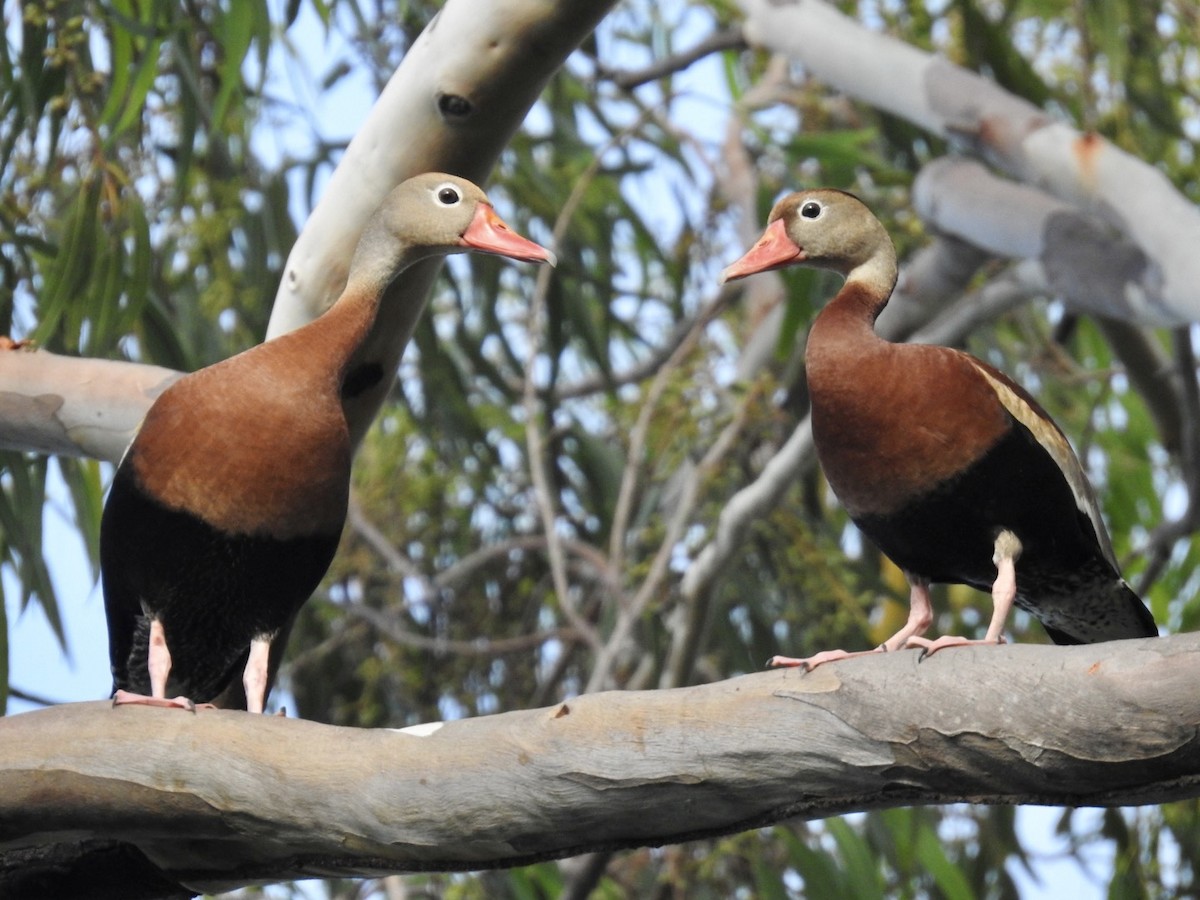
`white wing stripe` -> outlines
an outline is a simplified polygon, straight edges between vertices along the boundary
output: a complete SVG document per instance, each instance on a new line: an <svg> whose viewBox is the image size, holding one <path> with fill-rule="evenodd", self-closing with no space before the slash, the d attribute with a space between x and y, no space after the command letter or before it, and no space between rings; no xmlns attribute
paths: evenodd
<svg viewBox="0 0 1200 900"><path fill-rule="evenodd" d="M1117 569L1115 556L1097 501L1080 463L1069 443L1056 426L1038 413L1017 393L971 359L972 364L992 387L1003 406L1030 431L1059 467L1072 491L1078 508L1087 515L1093 524L1103 553L1110 563Z"/></svg>

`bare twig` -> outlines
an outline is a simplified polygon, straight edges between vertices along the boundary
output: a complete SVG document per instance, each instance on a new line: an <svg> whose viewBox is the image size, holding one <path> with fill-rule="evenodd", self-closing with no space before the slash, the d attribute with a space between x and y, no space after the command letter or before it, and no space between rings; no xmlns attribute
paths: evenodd
<svg viewBox="0 0 1200 900"><path fill-rule="evenodd" d="M577 634L571 629L564 628L550 629L509 638L480 638L473 640L456 640L426 636L411 632L399 625L394 616L360 603L349 603L342 606L349 614L367 622L400 645L432 652L468 656L492 657L531 650L551 640L571 641L577 638Z"/></svg>
<svg viewBox="0 0 1200 900"><path fill-rule="evenodd" d="M682 362L695 348L706 327L724 310L732 295L731 291L721 290L691 323L687 333L656 373L643 401L634 425L630 431L627 452L628 461L624 471L613 516L613 526L610 538L609 554L610 564L615 571L620 572L624 564L624 543L640 473L640 468L650 424L657 413L662 396Z"/></svg>
<svg viewBox="0 0 1200 900"><path fill-rule="evenodd" d="M599 77L609 79L621 90L629 91L649 82L670 76L689 67L696 62L711 54L724 51L745 49L747 44L740 27L731 27L715 31L688 50L666 57L638 70L615 70L598 63L597 70Z"/></svg>
<svg viewBox="0 0 1200 900"><path fill-rule="evenodd" d="M369 518L357 500L353 496L347 510L347 524L380 556L387 566L404 578L416 580L421 586L424 599L432 599L438 594L437 587L421 569L395 546Z"/></svg>
<svg viewBox="0 0 1200 900"><path fill-rule="evenodd" d="M511 538L481 548L463 557L434 578L434 582L440 588L452 588L471 579L478 571L498 558L506 556L515 551L531 550L548 551L549 539L543 535L525 535ZM609 590L616 590L619 586L609 578L611 574L605 556L591 544L559 536L559 544L566 553L577 558L588 565Z"/></svg>
<svg viewBox="0 0 1200 900"><path fill-rule="evenodd" d="M543 436L540 424L541 417L535 371L542 344L543 321L551 271L544 267L538 275L534 294L530 302L527 330L530 342L524 369L523 400L526 422L525 428L530 470L537 505L547 539L547 548L555 590L561 607L569 622L597 653L601 648L601 640L593 627L582 618L570 591L556 522L555 495L551 490ZM627 129L611 138L607 145L596 152L591 162L574 186L556 220L552 235L552 244L556 249L560 246L572 218L583 198L586 190L598 173L605 153L623 141L645 122L644 114Z"/></svg>
<svg viewBox="0 0 1200 900"><path fill-rule="evenodd" d="M659 682L659 688L677 687L688 683L708 612L706 592L702 598L694 592L683 596L682 607L684 611L682 626L674 629L671 651ZM677 518L682 528L684 514L690 516L698 500L700 486L715 472L741 435L749 416L749 411L755 399L753 391L748 391L741 400L732 419L709 449L687 482Z"/></svg>
<svg viewBox="0 0 1200 900"><path fill-rule="evenodd" d="M476 576L479 570L515 552L528 551L546 551L550 539L540 534L516 536L487 545L465 555L431 578L397 548L372 522L358 503L352 502L347 521L389 567L405 578L411 578L421 583L422 593L416 600L428 603L442 591L452 589ZM560 543L565 551L588 565L611 591L618 586L610 578L611 573L604 555L591 544L562 537Z"/></svg>

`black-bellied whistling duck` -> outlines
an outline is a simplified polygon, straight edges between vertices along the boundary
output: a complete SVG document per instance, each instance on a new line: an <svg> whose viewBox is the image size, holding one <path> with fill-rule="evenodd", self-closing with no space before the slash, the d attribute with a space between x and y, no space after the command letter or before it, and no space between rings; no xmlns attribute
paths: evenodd
<svg viewBox="0 0 1200 900"><path fill-rule="evenodd" d="M895 250L885 229L864 204L850 194L829 189L797 192L776 203L760 241L721 274L724 281L791 265L830 269L845 276L844 286L812 323L805 355L814 443L828 482L858 528L905 572L911 588L907 624L876 650L922 647L926 655L947 646L1004 642L1003 629L1013 601L1039 619L1055 643L1073 644L1158 635L1152 615L1121 577L1093 492L1065 436L1035 400L1001 372L958 349L887 342L874 332L874 321L888 302L897 278ZM931 642L922 636L933 620L928 588L931 582L964 583L993 593L994 611L983 640L946 636ZM775 657L769 664L811 667L855 654L833 649L805 659Z"/></svg>
<svg viewBox="0 0 1200 900"><path fill-rule="evenodd" d="M352 450L340 398L349 360L372 326L384 290L408 265L430 256L470 251L554 264L551 252L509 230L477 186L455 176L433 173L409 179L389 193L367 223L349 266L347 287L331 308L312 323L178 380L155 401L119 465L103 512L100 546L115 702L194 708L193 701L262 712L292 623L331 562L346 516Z"/></svg>

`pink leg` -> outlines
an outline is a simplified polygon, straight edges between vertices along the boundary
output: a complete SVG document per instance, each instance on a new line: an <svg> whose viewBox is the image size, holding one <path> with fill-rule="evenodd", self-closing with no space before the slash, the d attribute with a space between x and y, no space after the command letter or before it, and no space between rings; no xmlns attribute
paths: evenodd
<svg viewBox="0 0 1200 900"><path fill-rule="evenodd" d="M151 621L148 654L148 667L152 690L152 696L156 698L164 698L166 694L166 687L172 663L170 652L166 641L164 628L159 620L155 619Z"/></svg>
<svg viewBox="0 0 1200 900"><path fill-rule="evenodd" d="M955 636L943 636L934 641L927 641L923 639L913 639L909 641L924 648L923 658L947 647L1000 644L1005 642L1004 627L1016 596L1015 563L1023 548L1018 538L1010 531L1005 530L996 538L993 561L997 568L997 575L992 587L993 613L986 635L983 639L971 639Z"/></svg>
<svg viewBox="0 0 1200 900"><path fill-rule="evenodd" d="M910 611L905 626L881 645L880 649L890 652L905 648L913 638L922 636L932 623L933 615L928 582L915 576L907 575L910 585Z"/></svg>
<svg viewBox="0 0 1200 900"><path fill-rule="evenodd" d="M782 656L772 657L768 662L768 667L802 667L809 671L825 663L880 652L891 652L906 647L914 637L923 634L932 622L932 606L929 594L928 582L909 574L910 592L910 608L907 621L901 629L877 648L867 651L848 652L840 649L820 652L809 658L794 658Z"/></svg>
<svg viewBox="0 0 1200 900"><path fill-rule="evenodd" d="M158 619L151 620L148 654L148 670L151 682L152 696L146 696L120 690L114 694L113 705L144 705L183 709L194 712L196 708L195 704L187 697L166 698L166 687L172 662L163 627Z"/></svg>
<svg viewBox="0 0 1200 900"><path fill-rule="evenodd" d="M247 702L247 710L252 713L260 713L264 711L268 680L268 667L271 639L256 638L251 643L249 655L243 676L243 681Z"/></svg>

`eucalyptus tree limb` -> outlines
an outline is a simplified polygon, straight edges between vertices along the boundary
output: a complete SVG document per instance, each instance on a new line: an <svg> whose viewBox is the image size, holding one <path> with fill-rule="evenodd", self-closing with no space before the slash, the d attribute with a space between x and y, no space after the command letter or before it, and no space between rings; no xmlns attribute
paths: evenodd
<svg viewBox="0 0 1200 900"><path fill-rule="evenodd" d="M1097 134L1081 132L984 77L852 20L821 0L739 0L746 16L744 29L750 44L788 55L815 78L878 109L903 118L939 136L954 140L1025 183L1045 190L1120 231L1150 260L1136 298L1139 320L1153 324L1178 324L1200 319L1200 301L1193 287L1200 282L1200 211L1155 166L1124 151Z"/></svg>
<svg viewBox="0 0 1200 900"><path fill-rule="evenodd" d="M919 651L871 654L813 670L774 670L684 689L583 695L554 706L397 730L344 728L229 711L179 711L84 702L0 719L0 895L9 854L97 839L133 846L173 882L208 891L293 878L493 868L598 850L672 843L751 829L796 817L820 818L857 810L946 802L1116 806L1200 797L1200 634L1083 646L1015 645L947 649L921 662Z"/></svg>
<svg viewBox="0 0 1200 900"><path fill-rule="evenodd" d="M468 0L449 0L410 48L366 120L355 135L290 254L272 312L269 338L309 322L334 303L345 283L349 261L365 221L389 189L406 178L424 171L446 171L482 182L550 78L609 10L616 0L498 0L484 4ZM390 389L397 366L422 311L441 261L429 260L410 268L388 288L372 331L351 362L350 370L358 391L343 402L355 441L361 438Z"/></svg>
<svg viewBox="0 0 1200 900"><path fill-rule="evenodd" d="M913 343L946 345L950 346L959 345L976 329L1035 297L1045 295L1045 284L1040 267L1019 263L1005 269L983 283L978 288L965 292L960 298L909 334L907 340Z"/></svg>
<svg viewBox="0 0 1200 900"><path fill-rule="evenodd" d="M290 254L276 299L267 336L274 336L312 320L331 305L344 286L347 267L365 220L390 188L408 176L431 170L449 171L482 182L550 77L603 17L616 0L500 0L481 5L472 0L449 0L408 52L344 154ZM0 447L118 459L148 407L173 373L157 368L138 374L134 364L106 363L6 350L0 356ZM395 369L425 304L438 264L422 263L409 269L389 290L373 330L352 364L353 394L345 402L355 441L362 437L391 386Z"/></svg>
<svg viewBox="0 0 1200 900"><path fill-rule="evenodd" d="M71 357L40 350L0 350L0 448L72 456L85 456L113 462L118 461L153 400L181 374L162 367L117 361Z"/></svg>
<svg viewBox="0 0 1200 900"><path fill-rule="evenodd" d="M1149 324L1163 321L1148 286L1159 279L1151 256L1094 217L1040 189L998 177L979 162L963 158L944 157L923 167L913 185L913 207L926 223L938 231L956 236L994 255L1036 261L1043 267L1048 290L1073 310Z"/></svg>

